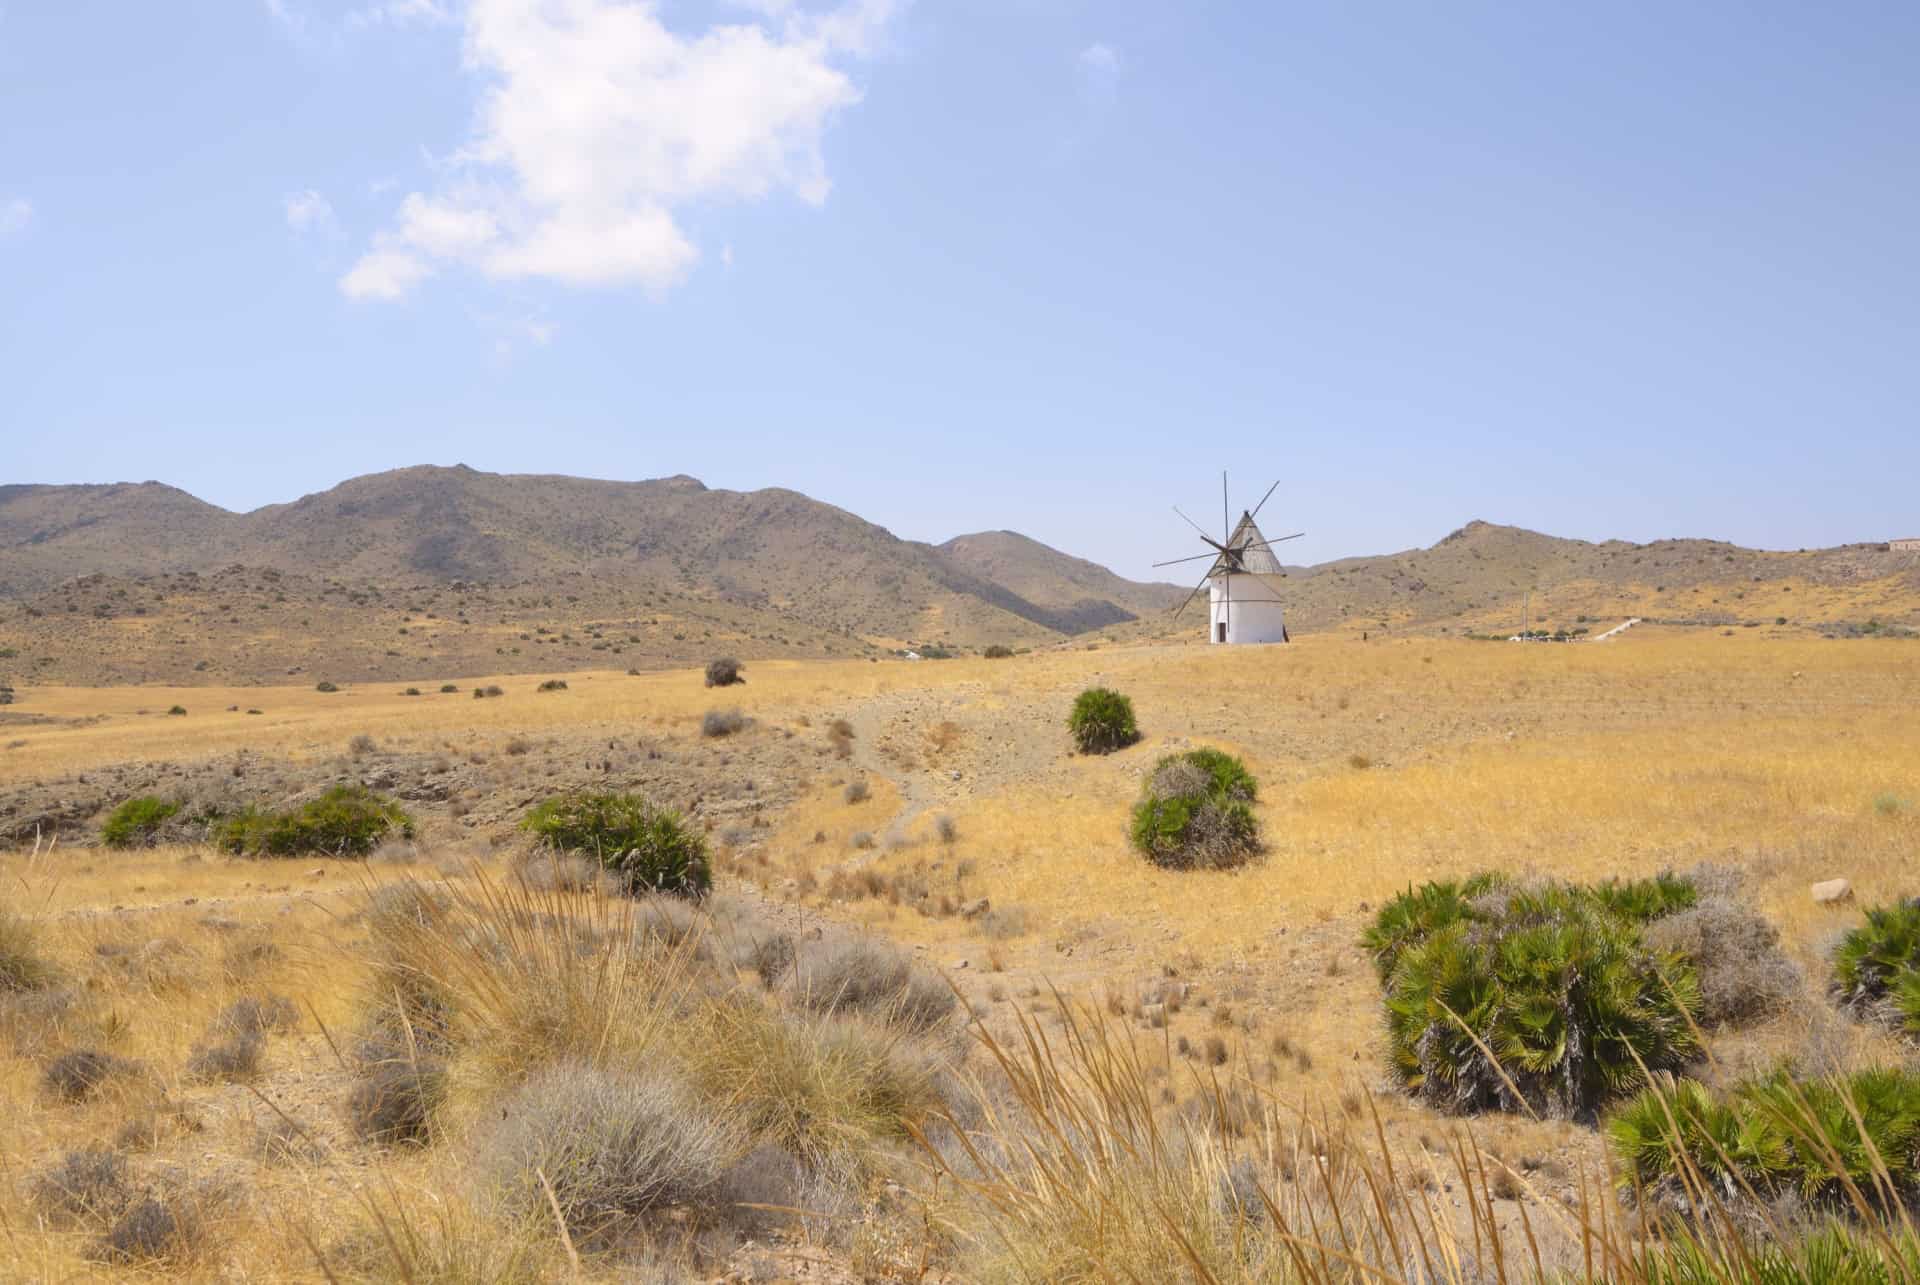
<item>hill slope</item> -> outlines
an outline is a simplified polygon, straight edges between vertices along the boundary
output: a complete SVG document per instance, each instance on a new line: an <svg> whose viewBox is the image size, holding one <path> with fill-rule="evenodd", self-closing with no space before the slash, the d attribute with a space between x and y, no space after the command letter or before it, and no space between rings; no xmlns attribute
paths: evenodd
<svg viewBox="0 0 1920 1285"><path fill-rule="evenodd" d="M1169 609L1185 597L1186 590L1172 584L1146 584L1130 581L1091 561L1073 557L1014 531L979 532L954 538L937 547L952 563L1011 590L1029 602L1068 614L1079 626L1073 633L1101 628L1129 618Z"/></svg>
<svg viewBox="0 0 1920 1285"><path fill-rule="evenodd" d="M1029 541L1028 564L1070 568L1063 576L1028 576L1025 581L1045 591L1038 600L938 548L906 540L839 508L781 488L745 493L711 489L687 476L628 483L548 475L496 475L467 468L422 466L360 477L291 503L234 515L157 483L107 487L12 487L0 492L0 596L39 594L80 575L136 576L210 570L230 564L375 584L479 582L531 586L570 573L790 615L816 628L885 641L1039 641L1133 618L1136 603L1157 604L1155 591Z"/></svg>
<svg viewBox="0 0 1920 1285"><path fill-rule="evenodd" d="M1010 531L972 533L937 546L905 540L853 514L789 490L719 491L686 476L631 483L422 466L358 478L295 502L235 515L162 484L0 487L0 681L246 680L302 670L349 678L692 663L728 649L745 657L863 655L909 643L1052 645L1096 630L1109 639L1202 639L1204 606L1175 618L1185 586L1137 583ZM1283 588L1293 633L1514 633L1526 594L1532 624L1569 630L1633 615L1674 624L1851 632L1920 626L1920 556L1869 544L1794 553L1754 551L1712 540L1591 543L1474 521L1427 548L1290 569Z"/></svg>

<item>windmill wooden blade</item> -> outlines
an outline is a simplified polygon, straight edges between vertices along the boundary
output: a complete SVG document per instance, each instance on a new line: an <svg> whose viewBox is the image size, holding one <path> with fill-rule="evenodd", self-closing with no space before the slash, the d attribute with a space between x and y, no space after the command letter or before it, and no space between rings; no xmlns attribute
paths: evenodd
<svg viewBox="0 0 1920 1285"><path fill-rule="evenodd" d="M1210 552L1171 560L1153 563L1152 566L1156 568L1169 566L1201 559L1218 558L1218 553Z"/></svg>
<svg viewBox="0 0 1920 1285"><path fill-rule="evenodd" d="M1223 469L1222 478L1223 529L1223 542L1231 539L1230 513L1228 499L1227 472Z"/></svg>
<svg viewBox="0 0 1920 1285"><path fill-rule="evenodd" d="M1202 579L1173 613L1173 619L1177 619L1184 610L1207 584L1210 575Z"/></svg>
<svg viewBox="0 0 1920 1285"><path fill-rule="evenodd" d="M1275 544L1303 537L1307 533L1301 532L1268 540L1252 542L1240 547L1241 549L1268 548Z"/></svg>
<svg viewBox="0 0 1920 1285"><path fill-rule="evenodd" d="M1265 504L1277 488L1280 481L1276 480L1252 511L1250 516L1256 518Z"/></svg>
<svg viewBox="0 0 1920 1285"><path fill-rule="evenodd" d="M1174 511L1196 531L1205 542L1215 549L1224 552L1225 545L1212 539L1201 527L1176 506L1172 506Z"/></svg>

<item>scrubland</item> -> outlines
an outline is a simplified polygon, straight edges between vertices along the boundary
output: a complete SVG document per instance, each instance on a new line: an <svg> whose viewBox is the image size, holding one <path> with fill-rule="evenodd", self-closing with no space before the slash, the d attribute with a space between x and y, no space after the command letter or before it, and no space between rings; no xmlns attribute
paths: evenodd
<svg viewBox="0 0 1920 1285"><path fill-rule="evenodd" d="M1545 1272L1694 1280L1741 1273L1748 1246L1789 1225L1699 1212L1700 1237L1652 1268L1644 1215L1593 1123L1506 1113L1443 1117L1402 1092L1389 1070L1380 981L1359 939L1381 904L1413 885L1486 871L1587 882L1709 867L1773 927L1800 984L1756 1022L1702 1033L1707 1081L1725 1085L1788 1062L1822 1075L1911 1062L1904 1037L1840 1012L1825 994L1828 951L1866 906L1920 893L1920 644L1643 629L1599 646L1307 638L1287 648L1138 647L936 662L749 662L746 685L709 692L698 671L566 673L566 690L539 692L529 676L437 675L321 693L309 687L29 688L0 753L0 787L16 800L71 798L131 770L160 780L238 759L287 794L441 755L470 771L463 789L412 801L420 834L365 859L237 859L193 843L119 852L91 846L86 818L0 858L1 948L43 970L0 996L0 1277L56 1280L143 1273L191 1279L779 1279L1024 1280L1533 1279ZM708 833L716 892L703 906L616 897L533 853L512 823L530 801L583 783L626 786L652 778ZM1161 754L1206 745L1238 755L1259 781L1260 856L1233 871L1161 869L1129 848L1126 812ZM1130 696L1142 739L1108 756L1072 754L1065 714L1088 685ZM104 1055L74 1093L54 1065L76 1050ZM1899 1244L1900 1217L1879 1208L1855 1234ZM1854 901L1815 905L1810 883L1848 878ZM703 735L709 712L739 709L739 727Z"/></svg>

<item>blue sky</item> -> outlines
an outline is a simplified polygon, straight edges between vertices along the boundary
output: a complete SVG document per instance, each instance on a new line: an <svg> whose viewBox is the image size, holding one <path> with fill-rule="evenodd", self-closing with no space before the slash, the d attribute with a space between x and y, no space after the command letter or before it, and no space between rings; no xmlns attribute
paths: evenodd
<svg viewBox="0 0 1920 1285"><path fill-rule="evenodd" d="M1169 504L1215 513L1220 468L1248 500L1281 478L1266 526L1309 531L1289 552L1307 561L1428 544L1476 516L1586 538L1706 535L1780 549L1920 533L1920 7L1910 3L1501 5L1140 3L1125 0L351 0L0 0L0 481L167 480L232 509L286 500L359 473L422 462L624 478L690 473L723 487L792 486L921 540L1008 526L1135 575L1192 543Z"/></svg>

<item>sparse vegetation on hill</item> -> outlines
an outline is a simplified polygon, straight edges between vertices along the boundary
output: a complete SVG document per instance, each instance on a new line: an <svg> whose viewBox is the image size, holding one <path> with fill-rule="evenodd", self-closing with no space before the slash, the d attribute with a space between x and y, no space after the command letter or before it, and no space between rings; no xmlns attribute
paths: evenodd
<svg viewBox="0 0 1920 1285"><path fill-rule="evenodd" d="M637 795L614 793L588 793L551 798L541 803L526 815L522 827L556 850L586 855L615 876L627 893L657 892L697 898L705 895L711 885L711 864L705 840L673 810L660 807Z"/></svg>
<svg viewBox="0 0 1920 1285"><path fill-rule="evenodd" d="M158 840L166 823L181 811L179 802L151 796L143 796L127 800L112 811L102 825L101 842L109 848L124 848L152 844Z"/></svg>
<svg viewBox="0 0 1920 1285"><path fill-rule="evenodd" d="M1257 795L1257 784L1239 759L1212 748L1162 758L1152 772L1132 813L1131 834L1134 846L1156 864L1179 869L1202 868L1225 869L1242 863L1259 851L1259 827L1250 807Z"/></svg>
<svg viewBox="0 0 1920 1285"><path fill-rule="evenodd" d="M214 823L210 837L217 845L234 854L260 856L288 856L310 854L341 856L368 854L387 836L411 837L414 831L414 819L394 801L358 785L337 785L317 798L290 810L276 812L249 806Z"/></svg>
<svg viewBox="0 0 1920 1285"><path fill-rule="evenodd" d="M1068 719L1068 728L1078 749L1085 754L1109 754L1134 743L1140 736L1130 698L1108 688L1089 688L1078 694Z"/></svg>

